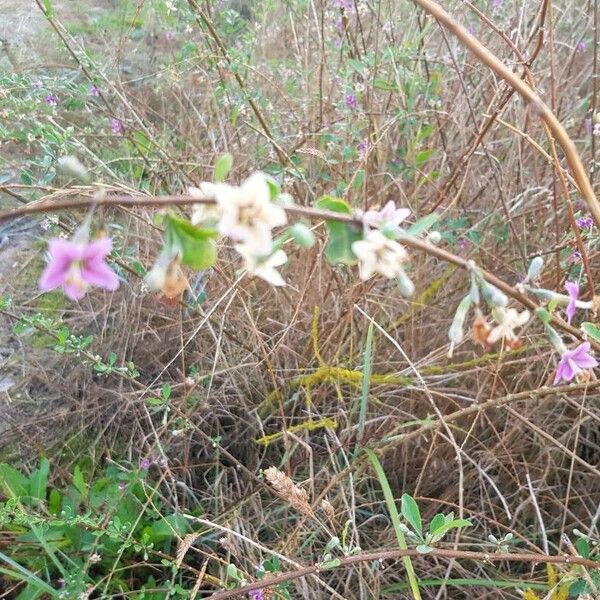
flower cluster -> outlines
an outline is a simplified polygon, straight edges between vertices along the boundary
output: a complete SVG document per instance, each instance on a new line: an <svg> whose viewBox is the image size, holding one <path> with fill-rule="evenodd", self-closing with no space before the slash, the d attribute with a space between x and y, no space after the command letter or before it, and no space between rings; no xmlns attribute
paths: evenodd
<svg viewBox="0 0 600 600"><path fill-rule="evenodd" d="M244 258L246 268L248 272L276 286L282 286L286 284L277 268L287 263L287 256L283 249L274 249L273 229L287 224L286 211L271 200L271 188L267 178L263 173L257 172L252 175L238 187L222 183L203 183L200 188L191 188L190 193L200 199L213 200L217 203L211 206L200 203L194 206L191 219L192 223L215 226L218 232L236 242L235 249Z"/></svg>
<svg viewBox="0 0 600 600"><path fill-rule="evenodd" d="M404 208L397 208L393 201L389 201L381 210L372 209L359 214L362 220L364 228L364 234L363 239L353 242L352 249L358 260L359 275L362 280L369 280L376 272L390 279L398 278L400 287L407 290L406 295L410 295L414 287L404 271L404 265L409 259L407 251L396 239L402 232L400 225L410 216L411 210Z"/></svg>
<svg viewBox="0 0 600 600"><path fill-rule="evenodd" d="M515 308L508 308L508 298L502 291L485 281L479 272L473 268L471 278L471 288L469 294L463 298L457 309L449 331L449 338L451 343L450 354L452 354L455 345L461 342L464 337L464 324L470 308L474 305L474 318L471 331L472 339L483 347L485 351L490 351L496 343L501 343L501 348L518 349L523 345L516 331L524 326L530 319L530 313L526 310L519 313ZM481 296L491 310L491 315L495 324L490 323L481 309Z"/></svg>

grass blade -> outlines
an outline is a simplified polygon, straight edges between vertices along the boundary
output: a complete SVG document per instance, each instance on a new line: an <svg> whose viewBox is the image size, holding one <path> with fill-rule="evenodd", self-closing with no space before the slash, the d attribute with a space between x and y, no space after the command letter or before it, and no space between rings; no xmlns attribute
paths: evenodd
<svg viewBox="0 0 600 600"><path fill-rule="evenodd" d="M398 547L402 550L407 549L406 539L400 527L400 519L393 494L389 485L388 479L378 458L373 451L369 449L364 449L375 471L380 483L383 492L387 507L397 539ZM418 583L410 557L404 556L402 561L406 569L410 587L414 600L421 600L421 596Z"/></svg>
<svg viewBox="0 0 600 600"><path fill-rule="evenodd" d="M0 559L15 569L19 573L14 573L13 576L17 576L34 587L41 589L53 598L59 598L59 593L49 585L27 569L0 551Z"/></svg>
<svg viewBox="0 0 600 600"><path fill-rule="evenodd" d="M358 430L355 454L362 443L368 404L368 400L372 368L373 333L373 324L371 321L368 328L364 354L363 375L361 391L358 425Z"/></svg>

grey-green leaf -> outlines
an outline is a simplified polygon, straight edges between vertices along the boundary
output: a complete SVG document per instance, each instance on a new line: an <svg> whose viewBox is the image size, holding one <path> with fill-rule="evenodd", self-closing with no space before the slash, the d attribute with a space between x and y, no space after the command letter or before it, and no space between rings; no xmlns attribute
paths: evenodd
<svg viewBox="0 0 600 600"><path fill-rule="evenodd" d="M406 493L402 495L401 502L401 512L406 520L420 537L422 537L422 522L419 508L415 500L410 495Z"/></svg>

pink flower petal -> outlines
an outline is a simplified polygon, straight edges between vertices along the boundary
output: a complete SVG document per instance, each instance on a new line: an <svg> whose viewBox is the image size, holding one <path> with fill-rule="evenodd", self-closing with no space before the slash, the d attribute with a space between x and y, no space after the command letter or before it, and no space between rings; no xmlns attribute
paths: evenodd
<svg viewBox="0 0 600 600"><path fill-rule="evenodd" d="M72 283L63 283L63 290L66 296L70 299L74 301L82 299L85 295L86 291L85 287L71 284Z"/></svg>
<svg viewBox="0 0 600 600"><path fill-rule="evenodd" d="M112 249L112 239L105 237L91 242L84 247L82 258L86 261L95 260L102 260L109 254Z"/></svg>
<svg viewBox="0 0 600 600"><path fill-rule="evenodd" d="M86 261L82 267L82 277L84 281L93 286L113 291L119 287L119 281L117 276L110 267L100 260L94 261Z"/></svg>
<svg viewBox="0 0 600 600"><path fill-rule="evenodd" d="M598 366L598 362L592 355L586 354L587 355L577 358L576 363L580 368L584 369L593 368Z"/></svg>
<svg viewBox="0 0 600 600"><path fill-rule="evenodd" d="M561 359L558 366L557 371L555 378L555 383L562 379L566 381L571 381L579 370L576 365L568 356L564 355Z"/></svg>
<svg viewBox="0 0 600 600"><path fill-rule="evenodd" d="M82 258L85 246L71 241L58 238L54 238L48 242L48 250L52 261L67 262L69 263Z"/></svg>
<svg viewBox="0 0 600 600"><path fill-rule="evenodd" d="M569 351L569 355L570 355L577 360L578 357L585 354L588 354L591 348L591 345L589 341L586 341L581 343L578 347L571 351Z"/></svg>
<svg viewBox="0 0 600 600"><path fill-rule="evenodd" d="M567 322L570 324L575 314L577 309L576 304L578 298L579 290L579 285L575 282L571 282L567 281L565 284L565 289L567 290L569 297L569 302L566 309Z"/></svg>
<svg viewBox="0 0 600 600"><path fill-rule="evenodd" d="M70 263L66 263L63 261L53 261L48 264L41 276L38 283L39 287L42 291L49 291L55 289L63 284L64 281L69 268Z"/></svg>

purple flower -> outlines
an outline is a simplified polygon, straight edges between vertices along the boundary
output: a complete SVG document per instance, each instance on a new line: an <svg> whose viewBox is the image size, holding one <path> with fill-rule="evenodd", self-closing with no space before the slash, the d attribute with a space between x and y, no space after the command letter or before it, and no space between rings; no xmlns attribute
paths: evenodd
<svg viewBox="0 0 600 600"><path fill-rule="evenodd" d="M100 92L99 88L95 85L92 85L89 90L89 95L93 97L98 97L100 96Z"/></svg>
<svg viewBox="0 0 600 600"><path fill-rule="evenodd" d="M574 264L575 263L577 263L581 261L581 253L578 251L574 251L569 258L569 261Z"/></svg>
<svg viewBox="0 0 600 600"><path fill-rule="evenodd" d="M262 589L259 589L255 590L251 590L248 592L248 596L250 600L264 600L264 595Z"/></svg>
<svg viewBox="0 0 600 600"><path fill-rule="evenodd" d="M589 342L583 342L576 348L572 350L566 350L562 355L557 368L554 380L554 385L562 380L567 381L572 381L576 375L584 370L596 367L598 363L594 357L589 354L591 346Z"/></svg>
<svg viewBox="0 0 600 600"><path fill-rule="evenodd" d="M369 143L367 139L363 139L358 143L357 148L358 152L363 156L366 154L369 148Z"/></svg>
<svg viewBox="0 0 600 600"><path fill-rule="evenodd" d="M38 80L33 83L33 88L34 90L38 90L41 89L42 85L42 84L41 80Z"/></svg>
<svg viewBox="0 0 600 600"><path fill-rule="evenodd" d="M113 133L118 134L123 134L124 130L124 127L122 121L116 118L113 118L111 124L111 129Z"/></svg>
<svg viewBox="0 0 600 600"><path fill-rule="evenodd" d="M565 284L565 288L568 293L569 297L569 301L566 309L567 321L570 325L575 313L577 308L576 303L578 298L579 290L579 286L577 282L571 282L567 281Z"/></svg>
<svg viewBox="0 0 600 600"><path fill-rule="evenodd" d="M335 27L338 32L341 32L343 28L343 21L341 17L337 17L335 21Z"/></svg>
<svg viewBox="0 0 600 600"><path fill-rule="evenodd" d="M49 241L49 254L50 260L39 281L40 290L48 291L61 287L66 296L73 300L78 300L83 298L89 286L97 287L113 291L118 288L119 282L116 275L105 262L106 257L112 249L112 242L108 237L92 241L88 239L73 241L56 238Z"/></svg>
<svg viewBox="0 0 600 600"><path fill-rule="evenodd" d="M586 51L587 49L587 44L585 40L581 40L576 46L576 50L578 53L582 53Z"/></svg>
<svg viewBox="0 0 600 600"><path fill-rule="evenodd" d="M139 468L142 470L148 470L151 464L151 461L148 459L150 458L145 458L141 460L139 464Z"/></svg>
<svg viewBox="0 0 600 600"><path fill-rule="evenodd" d="M352 12L354 11L354 1L352 0L333 0L333 4L338 8L343 9L347 11Z"/></svg>
<svg viewBox="0 0 600 600"><path fill-rule="evenodd" d="M349 109L354 110L357 108L357 99L355 95L353 94L347 94L345 97L345 101L346 105Z"/></svg>
<svg viewBox="0 0 600 600"><path fill-rule="evenodd" d="M120 482L118 485L118 489L121 491L125 490L127 487L127 483L124 482Z"/></svg>
<svg viewBox="0 0 600 600"><path fill-rule="evenodd" d="M502 6L503 2L503 0L493 0L493 8L499 8Z"/></svg>
<svg viewBox="0 0 600 600"><path fill-rule="evenodd" d="M470 248L471 244L470 240L466 238L460 238L457 243L458 247L463 250L466 249Z"/></svg>
<svg viewBox="0 0 600 600"><path fill-rule="evenodd" d="M594 224L592 217L588 216L584 216L577 219L576 222L580 229L591 229Z"/></svg>
<svg viewBox="0 0 600 600"><path fill-rule="evenodd" d="M52 106L56 106L58 104L58 100L57 96L51 93L50 93L45 96L44 101L48 104Z"/></svg>

